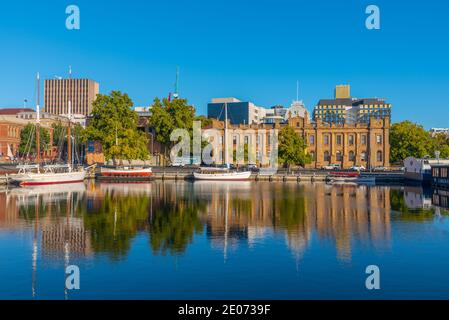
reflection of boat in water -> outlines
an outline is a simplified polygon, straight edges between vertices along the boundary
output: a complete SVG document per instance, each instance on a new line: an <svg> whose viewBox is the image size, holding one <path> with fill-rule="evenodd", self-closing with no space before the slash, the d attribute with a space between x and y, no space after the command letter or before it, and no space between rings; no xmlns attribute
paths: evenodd
<svg viewBox="0 0 449 320"><path fill-rule="evenodd" d="M250 191L253 184L251 181L240 181L237 183L234 181L228 181L230 180L224 181L203 181L194 181L193 186L194 190L201 193L206 192L230 192L228 191L237 192L241 192Z"/></svg>
<svg viewBox="0 0 449 320"><path fill-rule="evenodd" d="M67 197L73 194L83 194L86 190L85 184L81 182L81 183L68 184L54 185L30 186L18 188L8 189L8 195L16 197L20 204L24 205L35 201L36 197L43 197L43 201L65 201Z"/></svg>
<svg viewBox="0 0 449 320"><path fill-rule="evenodd" d="M373 176L363 176L358 172L333 172L326 178L328 182L333 183L343 183L364 184L375 184L376 180L377 179Z"/></svg>
<svg viewBox="0 0 449 320"><path fill-rule="evenodd" d="M86 185L82 182L78 183L59 185L52 185L32 186L28 186L20 188L14 188L9 190L8 192L10 195L21 196L25 196L48 195L52 195L72 193L82 193L86 191Z"/></svg>
<svg viewBox="0 0 449 320"><path fill-rule="evenodd" d="M96 184L102 193L116 193L125 195L134 194L150 194L152 189L152 183L114 183L104 182L100 182Z"/></svg>

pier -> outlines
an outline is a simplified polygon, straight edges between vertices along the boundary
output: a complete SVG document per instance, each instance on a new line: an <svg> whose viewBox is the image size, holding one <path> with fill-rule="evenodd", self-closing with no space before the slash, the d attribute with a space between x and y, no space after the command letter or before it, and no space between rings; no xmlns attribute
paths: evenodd
<svg viewBox="0 0 449 320"><path fill-rule="evenodd" d="M193 172L197 169L191 168L157 167L153 167L153 177L103 177L99 176L98 172L92 171L87 174L87 179L94 179L98 181L106 181L119 183L126 182L148 182L156 180L178 181L187 180L193 180ZM255 181L284 182L325 182L330 172L321 170L293 170L289 172L284 169L279 169L276 173L272 174L260 173L256 172L252 174L250 180ZM404 176L402 172L362 172L363 176L376 176L376 183L404 183ZM0 185L5 185L8 183L7 179L7 175L4 171L0 176ZM7 172L11 174L12 172Z"/></svg>

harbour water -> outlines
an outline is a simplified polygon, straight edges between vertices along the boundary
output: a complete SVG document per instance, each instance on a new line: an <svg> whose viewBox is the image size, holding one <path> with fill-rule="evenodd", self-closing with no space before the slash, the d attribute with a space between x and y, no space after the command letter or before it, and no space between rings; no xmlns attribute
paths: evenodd
<svg viewBox="0 0 449 320"><path fill-rule="evenodd" d="M449 210L433 205L433 191L417 187L385 186L329 185L322 183L270 182L212 182L156 181L151 183L117 184L92 182L74 185L0 190L0 299L313 299L332 299L449 298ZM370 291L366 289L366 268L369 264L380 267L381 290ZM65 289L65 270L71 264L80 268L80 290Z"/></svg>

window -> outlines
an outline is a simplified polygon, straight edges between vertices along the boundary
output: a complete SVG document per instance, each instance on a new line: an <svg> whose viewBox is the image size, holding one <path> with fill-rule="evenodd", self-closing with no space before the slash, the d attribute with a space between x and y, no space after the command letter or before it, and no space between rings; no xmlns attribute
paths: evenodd
<svg viewBox="0 0 449 320"><path fill-rule="evenodd" d="M354 145L354 135L349 135L348 142L349 140L349 145L352 145L350 146Z"/></svg>
<svg viewBox="0 0 449 320"><path fill-rule="evenodd" d="M337 145L341 145L342 143L342 136L341 135L337 135L336 137L336 141Z"/></svg>
<svg viewBox="0 0 449 320"><path fill-rule="evenodd" d="M378 144L382 144L382 136L381 135L377 135L376 138L376 143Z"/></svg>
<svg viewBox="0 0 449 320"><path fill-rule="evenodd" d="M355 155L354 151L350 151L349 154L349 161L355 161Z"/></svg>
<svg viewBox="0 0 449 320"><path fill-rule="evenodd" d="M439 169L437 168L433 168L433 174L432 172L433 177L439 177Z"/></svg>
<svg viewBox="0 0 449 320"><path fill-rule="evenodd" d="M363 151L361 154L361 161L366 162L367 160L367 155L366 151Z"/></svg>
<svg viewBox="0 0 449 320"><path fill-rule="evenodd" d="M310 143L310 145L315 145L315 136L313 135L311 135L309 139Z"/></svg>
<svg viewBox="0 0 449 320"><path fill-rule="evenodd" d="M383 160L383 155L382 151L378 151L377 154L377 160L378 162L382 162Z"/></svg>
<svg viewBox="0 0 449 320"><path fill-rule="evenodd" d="M234 136L233 139L233 144L236 145L237 143L237 136Z"/></svg>
<svg viewBox="0 0 449 320"><path fill-rule="evenodd" d="M328 161L328 163L331 159L329 151L325 151L324 154L324 161Z"/></svg>
<svg viewBox="0 0 449 320"><path fill-rule="evenodd" d="M341 161L343 160L342 152L341 151L337 151L336 156L336 160L340 162Z"/></svg>
<svg viewBox="0 0 449 320"><path fill-rule="evenodd" d="M367 143L367 136L366 135L362 135L361 137L361 141L362 145L366 145Z"/></svg>
<svg viewBox="0 0 449 320"><path fill-rule="evenodd" d="M324 135L324 145L329 145L329 135Z"/></svg>
<svg viewBox="0 0 449 320"><path fill-rule="evenodd" d="M313 161L317 160L315 158L315 152L312 151L310 154L312 162Z"/></svg>

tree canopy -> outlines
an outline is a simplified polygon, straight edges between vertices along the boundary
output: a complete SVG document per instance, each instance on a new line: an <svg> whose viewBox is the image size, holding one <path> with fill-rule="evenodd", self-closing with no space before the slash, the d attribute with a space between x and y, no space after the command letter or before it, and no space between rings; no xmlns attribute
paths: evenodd
<svg viewBox="0 0 449 320"><path fill-rule="evenodd" d="M148 138L145 133L138 130L138 114L132 109L133 103L129 96L118 91L112 91L110 95L98 95L93 104L92 118L84 134L87 140L94 141L99 141L102 145L104 154L107 159L115 159L128 160L139 159L144 160L148 159Z"/></svg>
<svg viewBox="0 0 449 320"><path fill-rule="evenodd" d="M191 138L193 139L193 121L201 121L201 128L209 124L210 120L203 116L196 116L196 111L194 107L188 104L187 99L175 99L171 101L167 99L160 100L160 99L156 97L151 108L151 115L149 119L150 125L154 128L157 141L167 147L173 146L174 142L170 141L170 134L176 129L186 129L189 133Z"/></svg>
<svg viewBox="0 0 449 320"><path fill-rule="evenodd" d="M438 135L434 137L420 125L409 121L404 121L402 122L393 124L390 131L390 138L391 160L392 163L400 162L410 156L421 158L427 156L434 156L435 151L440 151L440 156L444 158L449 157L449 141L447 137L443 135Z"/></svg>
<svg viewBox="0 0 449 320"><path fill-rule="evenodd" d="M299 165L303 166L306 164L311 162L311 157L305 152L306 145L303 139L289 126L285 126L279 133L279 138L278 157L280 164L289 167L293 165Z"/></svg>
<svg viewBox="0 0 449 320"><path fill-rule="evenodd" d="M29 123L21 132L21 141L19 147L19 153L23 156L28 154L33 155L37 152L36 147L36 135L35 137L36 129L36 124ZM40 129L40 146L41 152L47 150L50 146L50 135L47 129L41 126Z"/></svg>

